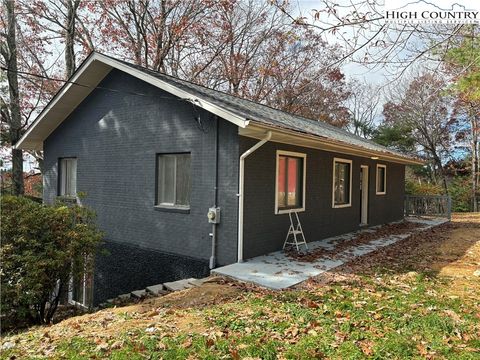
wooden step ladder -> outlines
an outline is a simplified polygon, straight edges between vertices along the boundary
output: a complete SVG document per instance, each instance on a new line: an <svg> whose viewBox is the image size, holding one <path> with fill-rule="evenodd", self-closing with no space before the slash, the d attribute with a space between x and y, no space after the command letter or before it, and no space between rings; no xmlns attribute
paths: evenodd
<svg viewBox="0 0 480 360"><path fill-rule="evenodd" d="M295 245L298 253L300 250L299 245L305 245L305 249L308 250L308 248L303 231L298 215L296 211L289 212L290 225L283 247L284 250L287 245ZM293 236L293 239L289 241L290 236Z"/></svg>

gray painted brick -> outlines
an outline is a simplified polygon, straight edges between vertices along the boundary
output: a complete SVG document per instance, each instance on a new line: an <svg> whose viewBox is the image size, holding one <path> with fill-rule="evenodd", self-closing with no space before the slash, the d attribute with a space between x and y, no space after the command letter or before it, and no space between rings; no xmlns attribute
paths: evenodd
<svg viewBox="0 0 480 360"><path fill-rule="evenodd" d="M287 214L274 215L275 194L276 150L283 150L303 153L307 153L306 211L298 213L307 242L314 241L359 229L360 217L360 165L369 165L369 225L375 225L403 219L404 193L404 165L358 157L284 144L268 142L245 160L245 202L244 225L244 255L246 259L282 249L289 225L289 219ZM333 157L352 159L352 206L345 208L332 208ZM375 195L376 163L387 164L387 195ZM258 140L240 137L240 152L243 152L255 144Z"/></svg>
<svg viewBox="0 0 480 360"><path fill-rule="evenodd" d="M87 194L82 202L96 210L98 224L105 233L107 241L152 250L191 257L203 261L210 257L210 237L211 227L206 218L207 209L213 205L214 186L215 120L213 115L169 94L117 70L113 70L100 84L103 89L95 89L45 141L44 201L53 202L57 194L58 174L58 158L77 156L77 190ZM369 224L375 225L403 218L404 166L387 162L387 195L375 196L375 160L269 142L246 159L245 197L244 252L246 258L281 249L288 227L288 215L274 215L275 183L275 150L280 149L307 153L307 189L306 212L299 214L308 242L355 230L359 228L359 172L361 164L370 165ZM217 265L229 264L236 261L237 248L238 176L238 156L258 141L238 136L238 128L225 120L219 119L219 153L218 204L222 209L222 221L217 227ZM190 151L192 155L192 177L191 208L189 214L156 211L154 207L155 197L155 165L157 153L169 153ZM332 179L333 159L336 156L353 160L352 208L332 209ZM195 122L199 115L203 129ZM117 89L125 92L110 91L105 89Z"/></svg>
<svg viewBox="0 0 480 360"><path fill-rule="evenodd" d="M189 103L117 70L113 70L100 84L103 89L95 89L46 140L44 144L45 155L44 198L45 202L53 202L57 194L58 159L62 157L77 157L77 191L87 193L83 203L96 210L98 224L105 233L107 241L130 244L145 248L207 260L210 255L210 237L211 227L206 218L207 209L213 205L214 186L215 120L213 115L198 108ZM219 129L219 185L218 204L222 209L222 218L236 220L223 222L218 227L218 264L227 264L236 261L236 231L238 174L238 142L237 127L220 118ZM157 153L169 153L190 151L192 158L192 179L191 208L189 214L154 211L155 195L155 166ZM199 115L203 126L203 132L195 120ZM108 91L104 89L117 89L125 92Z"/></svg>

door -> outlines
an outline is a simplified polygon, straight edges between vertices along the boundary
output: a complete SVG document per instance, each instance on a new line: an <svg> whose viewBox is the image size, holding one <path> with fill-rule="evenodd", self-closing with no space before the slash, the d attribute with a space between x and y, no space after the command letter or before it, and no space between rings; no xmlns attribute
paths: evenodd
<svg viewBox="0 0 480 360"><path fill-rule="evenodd" d="M360 225L368 225L368 192L369 186L368 182L369 178L368 173L369 175L369 169L367 165L361 165L360 176Z"/></svg>

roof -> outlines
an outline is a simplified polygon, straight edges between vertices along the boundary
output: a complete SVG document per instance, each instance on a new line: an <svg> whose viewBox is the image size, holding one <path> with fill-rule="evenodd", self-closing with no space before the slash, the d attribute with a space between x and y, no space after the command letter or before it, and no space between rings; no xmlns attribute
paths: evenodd
<svg viewBox="0 0 480 360"><path fill-rule="evenodd" d="M95 52L93 52L82 64L32 124L16 145L17 148L34 149L41 149L43 142L54 129L64 120L113 68L123 71L152 84L174 95L191 100L201 107L237 125L240 129L263 128L289 132L291 136L307 136L312 144L316 141L333 144L339 148L339 153L343 145L350 150L350 154L356 149L364 156L378 157L383 155L389 160L407 164L422 163L419 160L382 146L324 122L309 119L229 94L199 85ZM245 129L244 134L249 134ZM251 137L259 137L258 134Z"/></svg>

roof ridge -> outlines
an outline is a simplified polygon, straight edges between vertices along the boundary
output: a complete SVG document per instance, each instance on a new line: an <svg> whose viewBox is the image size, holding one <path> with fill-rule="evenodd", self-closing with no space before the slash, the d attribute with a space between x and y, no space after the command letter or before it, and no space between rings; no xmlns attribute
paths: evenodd
<svg viewBox="0 0 480 360"><path fill-rule="evenodd" d="M378 151L386 152L403 157L411 157L410 155L404 154L394 149L390 149L369 139L364 138L360 136L321 120L316 120L275 108L269 105L264 104L233 94L223 91L210 88L206 86L152 69L107 55L99 52L96 52L99 54L137 70L173 83L174 86L185 86L191 90L200 92L204 96L211 98L222 103L232 111L242 113L248 120L248 116L254 116L249 120L262 120L267 122L280 122L286 127L313 134L323 131L329 131L341 137L346 137L356 141L350 143L357 146L362 146L368 149L374 147ZM278 114L279 118L273 117L265 111L269 110ZM241 102L247 102L253 105L251 108ZM348 139L342 139L343 142L349 143ZM310 124L315 129L307 129ZM303 123L306 127L302 128ZM297 124L293 123L297 120ZM215 94L219 95L217 98Z"/></svg>
<svg viewBox="0 0 480 360"><path fill-rule="evenodd" d="M305 117L305 116L289 112L288 111L276 108L270 105L261 103L235 94L229 93L225 91L214 89L204 85L196 83L190 80L183 79L163 72L145 67L146 66L131 63L127 61L118 59L108 55L102 53L98 53L108 57L114 60L123 62L128 65L140 68L149 72L153 72L160 75L170 78L175 81L179 81L213 91L245 101L261 106L292 116L294 116L313 123L321 123L327 126L333 130L343 132L354 137L356 137L362 140L368 140L352 133L344 129L331 124L322 120L318 120L310 118Z"/></svg>

